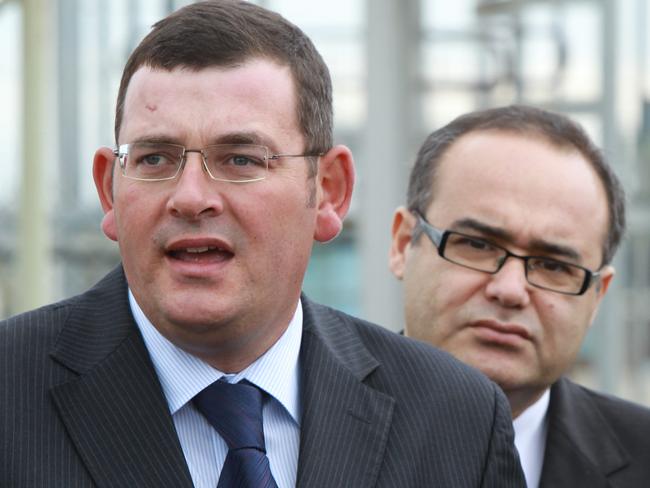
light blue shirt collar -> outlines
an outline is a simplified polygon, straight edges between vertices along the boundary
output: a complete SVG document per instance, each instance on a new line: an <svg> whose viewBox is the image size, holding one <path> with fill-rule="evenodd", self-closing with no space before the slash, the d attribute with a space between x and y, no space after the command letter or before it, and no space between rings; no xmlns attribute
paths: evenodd
<svg viewBox="0 0 650 488"><path fill-rule="evenodd" d="M165 338L146 317L129 289L129 303L136 323L139 328L157 373L172 416L203 389L223 376L232 383L245 379L256 385L273 397L283 406L299 427L300 423L299 378L299 367L298 363L302 334L302 308L300 299L294 314L285 332L270 349L244 370L236 374L227 375L198 358L186 352Z"/></svg>

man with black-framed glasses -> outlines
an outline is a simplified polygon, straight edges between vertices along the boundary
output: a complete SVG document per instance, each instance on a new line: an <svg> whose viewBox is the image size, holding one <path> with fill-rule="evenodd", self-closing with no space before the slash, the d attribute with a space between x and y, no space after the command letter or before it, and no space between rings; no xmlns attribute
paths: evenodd
<svg viewBox="0 0 650 488"><path fill-rule="evenodd" d="M465 114L430 135L421 147L410 176L407 207L399 207L394 215L389 265L396 277L404 282L406 335L435 345L479 369L502 387L511 405L517 445L529 487L643 487L650 479L650 444L646 434L650 429L650 410L580 387L562 376L572 364L615 273L611 262L625 229L624 192L616 176L583 130L565 116L527 106L510 106Z"/></svg>

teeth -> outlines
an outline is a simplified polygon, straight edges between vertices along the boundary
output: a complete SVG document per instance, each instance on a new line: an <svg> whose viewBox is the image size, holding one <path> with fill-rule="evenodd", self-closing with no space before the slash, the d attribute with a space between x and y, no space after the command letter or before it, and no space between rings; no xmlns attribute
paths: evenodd
<svg viewBox="0 0 650 488"><path fill-rule="evenodd" d="M186 252L191 253L201 253L209 251L214 250L217 248L215 247L209 246L205 246L203 247L189 248L185 249Z"/></svg>

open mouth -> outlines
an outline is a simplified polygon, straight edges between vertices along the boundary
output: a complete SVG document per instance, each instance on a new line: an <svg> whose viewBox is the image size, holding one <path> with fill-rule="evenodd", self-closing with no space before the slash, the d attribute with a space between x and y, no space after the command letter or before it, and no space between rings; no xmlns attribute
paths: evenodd
<svg viewBox="0 0 650 488"><path fill-rule="evenodd" d="M172 250L168 251L167 254L170 258L184 262L197 263L203 263L207 264L226 261L232 258L234 254L227 250L214 246L202 246L200 247L191 247Z"/></svg>

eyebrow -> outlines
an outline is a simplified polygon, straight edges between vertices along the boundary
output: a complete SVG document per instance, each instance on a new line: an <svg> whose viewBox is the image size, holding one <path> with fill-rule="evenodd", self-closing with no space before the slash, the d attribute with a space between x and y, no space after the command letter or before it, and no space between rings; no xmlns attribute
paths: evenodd
<svg viewBox="0 0 650 488"><path fill-rule="evenodd" d="M472 218L463 218L453 222L449 228L456 231L475 231L490 238L497 239L502 241L513 242L515 241L514 235L510 232L502 228L489 225ZM579 262L581 261L581 255L575 248L550 242L543 239L533 239L529 245L530 249L536 252L553 255L573 260Z"/></svg>
<svg viewBox="0 0 650 488"><path fill-rule="evenodd" d="M160 143L181 145L177 140L169 136L160 134L150 134L148 135L140 136L130 141L130 143Z"/></svg>
<svg viewBox="0 0 650 488"><path fill-rule="evenodd" d="M227 133L210 140L209 145L220 144L245 144L268 145L266 138L257 132L249 131L245 132L237 132Z"/></svg>
<svg viewBox="0 0 650 488"><path fill-rule="evenodd" d="M210 139L206 145L231 144L247 144L264 145L268 146L269 144L265 137L257 132L248 131L238 132L227 133L214 138ZM133 143L164 143L169 144L184 145L180 139L176 137L172 137L162 133L160 134L149 134L138 137L130 141Z"/></svg>

